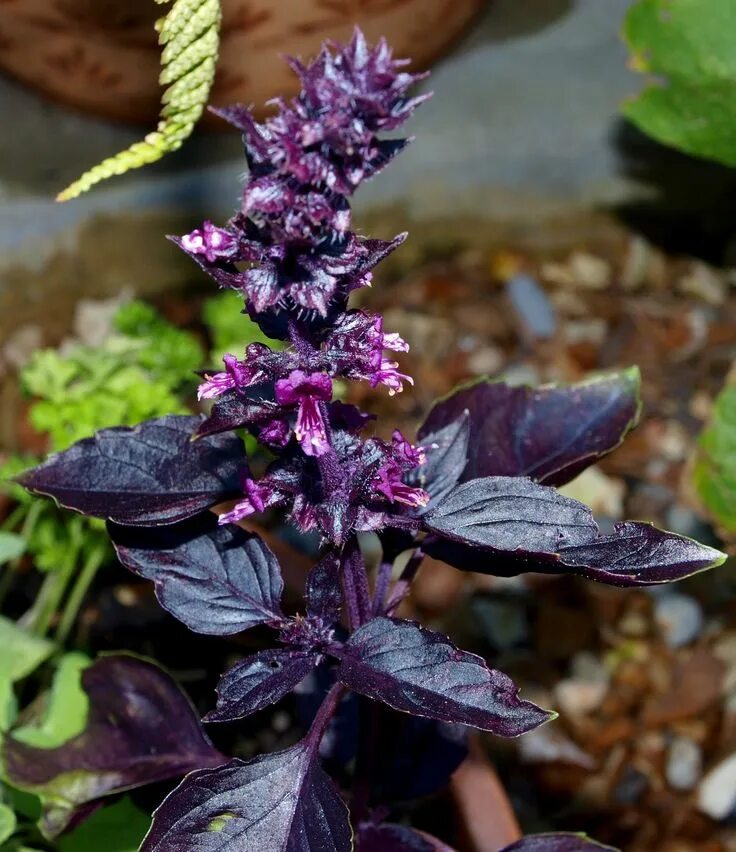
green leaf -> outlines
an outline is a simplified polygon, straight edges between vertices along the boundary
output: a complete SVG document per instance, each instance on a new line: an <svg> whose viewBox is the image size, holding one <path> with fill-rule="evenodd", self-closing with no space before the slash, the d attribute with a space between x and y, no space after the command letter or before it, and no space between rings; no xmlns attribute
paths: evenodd
<svg viewBox="0 0 736 852"><path fill-rule="evenodd" d="M14 560L21 556L25 551L26 547L26 540L20 535L0 530L0 565Z"/></svg>
<svg viewBox="0 0 736 852"><path fill-rule="evenodd" d="M265 336L256 323L243 313L243 295L229 289L206 300L203 307L203 319L209 329L212 340L212 349L208 366L219 367L224 355L230 352L242 358L245 347L251 343L263 343L275 348L279 347L280 343Z"/></svg>
<svg viewBox="0 0 736 852"><path fill-rule="evenodd" d="M63 836L58 843L59 852L128 852L137 852L151 822L150 816L136 806L128 796L119 801L96 812L72 832Z"/></svg>
<svg viewBox="0 0 736 852"><path fill-rule="evenodd" d="M0 803L0 843L3 843L11 837L15 831L17 822L14 812L7 805Z"/></svg>
<svg viewBox="0 0 736 852"><path fill-rule="evenodd" d="M16 697L13 688L13 684L7 676L0 678L0 733L4 732L10 729L16 718L18 709Z"/></svg>
<svg viewBox="0 0 736 852"><path fill-rule="evenodd" d="M52 654L55 647L53 643L45 639L31 635L23 630L12 621L0 615L0 647L2 651L0 655L0 680L7 679L11 682L15 682L27 676Z"/></svg>
<svg viewBox="0 0 736 852"><path fill-rule="evenodd" d="M700 500L722 531L727 534L736 533L736 384L727 384L715 400L710 422L700 435L692 471L692 481Z"/></svg>
<svg viewBox="0 0 736 852"><path fill-rule="evenodd" d="M736 5L733 0L638 0L627 13L623 34L632 53L631 64L634 69L650 76L646 87L640 95L623 106L623 113L642 130L656 139L690 154L710 159L731 166L736 166Z"/></svg>
<svg viewBox="0 0 736 852"><path fill-rule="evenodd" d="M56 200L65 201L77 197L100 181L156 161L166 154L177 150L191 133L206 104L215 74L215 68L219 47L219 30L221 19L220 0L176 0L168 13L157 25L162 52L162 67L159 82L167 87L162 96L161 118L156 131L148 134L143 140L92 168L58 195ZM169 0L156 0L161 3Z"/></svg>
<svg viewBox="0 0 736 852"><path fill-rule="evenodd" d="M49 749L59 747L84 731L88 718L89 700L81 685L81 674L92 662L86 655L75 652L64 654L59 663L45 705L41 719L35 723L30 723L13 730L13 738L35 747Z"/></svg>

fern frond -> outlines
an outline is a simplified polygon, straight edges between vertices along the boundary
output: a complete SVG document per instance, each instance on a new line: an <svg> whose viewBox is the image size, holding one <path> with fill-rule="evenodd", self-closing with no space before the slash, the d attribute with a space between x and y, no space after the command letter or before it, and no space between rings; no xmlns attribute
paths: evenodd
<svg viewBox="0 0 736 852"><path fill-rule="evenodd" d="M154 162L179 148L192 131L204 110L214 78L219 45L219 31L221 19L221 0L176 0L167 15L156 23L162 48L160 82L166 88L162 96L161 118L156 130L146 135L144 139L112 157L106 159L85 173L57 196L57 201L66 201L77 197L101 181ZM154 0L161 5L171 0Z"/></svg>

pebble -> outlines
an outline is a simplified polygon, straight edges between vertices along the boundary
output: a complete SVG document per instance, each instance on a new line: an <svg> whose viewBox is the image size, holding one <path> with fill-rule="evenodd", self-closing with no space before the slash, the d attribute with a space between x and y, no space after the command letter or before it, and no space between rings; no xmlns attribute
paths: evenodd
<svg viewBox="0 0 736 852"><path fill-rule="evenodd" d="M584 503L592 509L595 515L600 515L618 520L623 517L623 503L627 487L622 479L611 477L604 473L598 466L594 465L585 470L569 483L559 488L560 493Z"/></svg>
<svg viewBox="0 0 736 852"><path fill-rule="evenodd" d="M665 771L667 782L674 790L683 791L694 789L702 773L702 752L699 746L691 739L681 736L677 736L672 741L668 750Z"/></svg>
<svg viewBox="0 0 736 852"><path fill-rule="evenodd" d="M697 808L715 820L722 820L729 816L736 805L736 752L711 769L702 780L697 790Z"/></svg>
<svg viewBox="0 0 736 852"><path fill-rule="evenodd" d="M559 681L554 690L555 697L562 713L572 716L584 715L592 712L601 704L608 690L609 684L609 673L606 667L593 655L587 652L580 652L573 657L572 667L572 676Z"/></svg>
<svg viewBox="0 0 736 852"><path fill-rule="evenodd" d="M704 619L702 610L698 602L692 597L676 592L668 592L663 594L656 595L654 606L654 617L665 641L671 648L678 648L688 644L700 635L704 626Z"/></svg>
<svg viewBox="0 0 736 852"><path fill-rule="evenodd" d="M544 290L535 279L527 275L520 274L514 276L507 282L506 292L523 328L531 337L539 339L548 339L554 336L556 328L556 319L554 310L550 301Z"/></svg>
<svg viewBox="0 0 736 852"><path fill-rule="evenodd" d="M561 731L552 723L538 728L525 734L519 741L519 751L522 762L531 764L557 762L578 766L591 771L597 766L594 759Z"/></svg>

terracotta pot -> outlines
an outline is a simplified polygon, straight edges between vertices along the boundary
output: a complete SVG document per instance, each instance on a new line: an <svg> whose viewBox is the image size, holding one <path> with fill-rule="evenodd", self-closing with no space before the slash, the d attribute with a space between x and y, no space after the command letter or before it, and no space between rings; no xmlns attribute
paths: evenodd
<svg viewBox="0 0 736 852"><path fill-rule="evenodd" d="M98 115L139 122L153 123L158 111L160 92L157 82L159 53L153 22L166 10L152 0L0 0L0 68L52 97ZM295 78L280 56L285 53L307 58L315 54L325 37L345 42L357 22L372 42L384 34L392 45L397 56L410 56L417 67L423 67L445 50L485 4L487 0L222 0L224 14L220 60L211 103L220 104L239 102L261 104L278 94L289 95L295 91Z"/></svg>

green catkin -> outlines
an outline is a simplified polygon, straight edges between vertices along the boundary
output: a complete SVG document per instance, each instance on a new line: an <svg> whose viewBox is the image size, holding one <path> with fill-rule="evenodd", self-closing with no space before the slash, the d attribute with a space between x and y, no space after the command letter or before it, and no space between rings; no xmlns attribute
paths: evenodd
<svg viewBox="0 0 736 852"><path fill-rule="evenodd" d="M57 200L66 201L77 197L101 181L154 162L179 148L192 131L204 110L214 78L219 45L219 31L221 19L220 0L175 0L168 14L157 22L156 27L162 48L160 82L162 86L167 86L162 96L161 119L156 130L146 135L144 139L93 167L59 194ZM154 0L161 4L171 0Z"/></svg>

